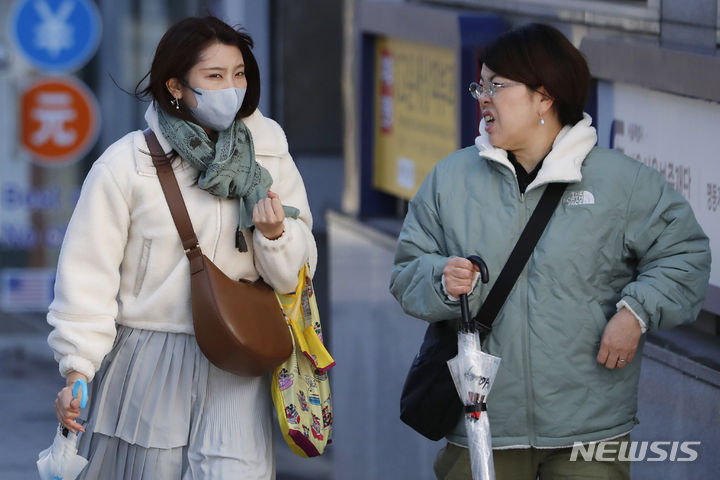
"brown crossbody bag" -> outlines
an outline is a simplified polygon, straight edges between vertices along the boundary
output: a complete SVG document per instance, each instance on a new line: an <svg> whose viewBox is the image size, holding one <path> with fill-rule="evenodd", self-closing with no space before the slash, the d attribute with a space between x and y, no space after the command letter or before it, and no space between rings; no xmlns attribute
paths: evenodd
<svg viewBox="0 0 720 480"><path fill-rule="evenodd" d="M202 252L168 156L164 153L154 133L148 128L144 134L161 186L190 265L192 314L196 340L203 354L217 367L240 376L258 376L268 373L287 359L293 351L292 338L279 303L272 288L261 279L253 283L244 280L236 281L229 278L210 260Z"/></svg>

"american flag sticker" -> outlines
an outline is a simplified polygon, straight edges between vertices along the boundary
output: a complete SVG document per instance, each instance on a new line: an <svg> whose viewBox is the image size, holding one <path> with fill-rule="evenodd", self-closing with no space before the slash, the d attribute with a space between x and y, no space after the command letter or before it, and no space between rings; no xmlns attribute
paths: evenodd
<svg viewBox="0 0 720 480"><path fill-rule="evenodd" d="M9 268L0 270L0 310L7 312L41 312L46 310L53 298L55 277L55 270L44 268Z"/></svg>

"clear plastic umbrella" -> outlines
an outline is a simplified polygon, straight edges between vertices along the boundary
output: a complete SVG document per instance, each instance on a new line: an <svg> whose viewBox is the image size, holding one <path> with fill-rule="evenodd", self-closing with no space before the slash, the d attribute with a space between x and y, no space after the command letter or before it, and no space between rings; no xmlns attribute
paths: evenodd
<svg viewBox="0 0 720 480"><path fill-rule="evenodd" d="M70 432L61 425L59 425L52 445L38 454L37 467L41 480L74 480L79 474L88 462L85 458L77 454L77 433ZM73 397L77 397L78 393L81 395L81 408L85 407L87 400L87 383L83 380L77 380L73 386Z"/></svg>
<svg viewBox="0 0 720 480"><path fill-rule="evenodd" d="M447 362L458 393L465 407L465 419L472 470L472 479L477 480L495 480L492 450L492 440L489 421L485 410L485 403L498 370L501 358L482 352L480 338L470 317L467 296L460 295L462 318L458 333L458 355ZM487 283L488 279L487 267L478 256L467 257L480 268L483 283Z"/></svg>

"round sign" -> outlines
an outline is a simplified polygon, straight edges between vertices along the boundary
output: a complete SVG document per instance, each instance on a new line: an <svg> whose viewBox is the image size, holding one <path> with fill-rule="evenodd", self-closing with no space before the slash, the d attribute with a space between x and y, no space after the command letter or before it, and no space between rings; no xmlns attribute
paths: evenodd
<svg viewBox="0 0 720 480"><path fill-rule="evenodd" d="M88 0L17 0L9 17L11 36L18 50L32 65L41 70L58 71L73 71L83 67L96 51L101 35L101 25L100 16L96 5Z"/></svg>
<svg viewBox="0 0 720 480"><path fill-rule="evenodd" d="M99 129L100 117L96 99L90 90L81 82L71 77L44 77L34 83L22 93L20 102L21 112L21 143L32 155L36 163L48 166L64 165L78 160L94 145Z"/></svg>

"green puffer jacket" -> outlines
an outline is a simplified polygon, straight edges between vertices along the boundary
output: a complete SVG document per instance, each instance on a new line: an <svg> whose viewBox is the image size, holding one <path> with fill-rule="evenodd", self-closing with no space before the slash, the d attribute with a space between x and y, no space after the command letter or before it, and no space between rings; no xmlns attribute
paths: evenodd
<svg viewBox="0 0 720 480"><path fill-rule="evenodd" d="M503 359L487 403L494 447L558 447L615 437L629 432L636 422L638 384L644 336L633 361L626 368L609 370L595 361L604 327L622 300L649 329L669 328L695 320L705 295L710 271L709 243L687 202L667 184L660 173L615 151L594 147L596 136L588 115L579 124L562 129L536 178L521 196L513 169L505 151L491 147L484 136L479 136L474 147L464 148L441 161L428 176L411 202L397 245L390 289L406 313L431 322L459 317L459 302L448 297L442 286L443 269L450 256L480 255L489 267L490 283L476 286L468 298L474 316L494 282L549 182L570 182L559 205L494 324L484 349ZM467 446L463 420L447 440Z"/></svg>

